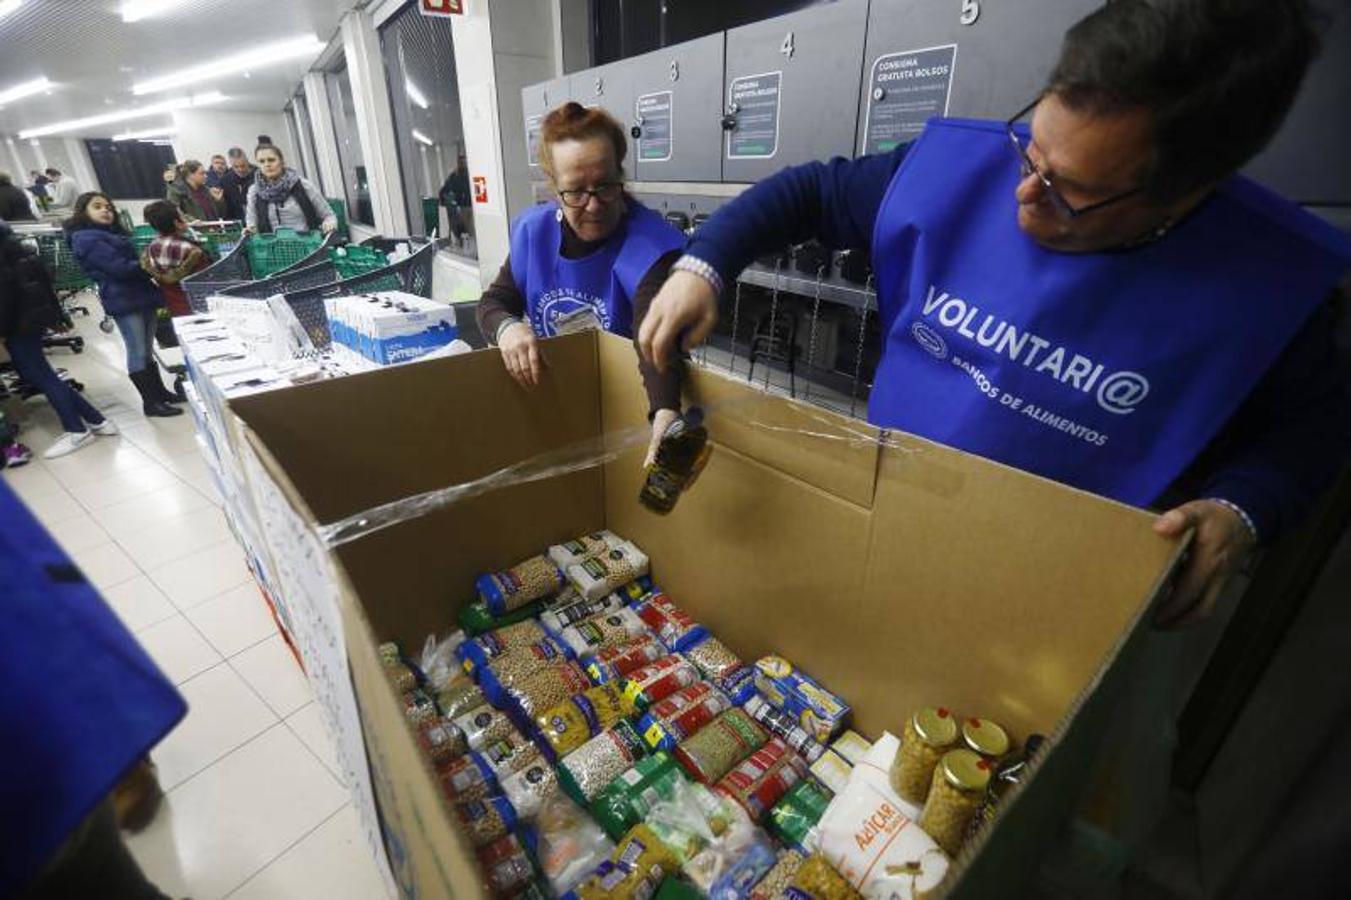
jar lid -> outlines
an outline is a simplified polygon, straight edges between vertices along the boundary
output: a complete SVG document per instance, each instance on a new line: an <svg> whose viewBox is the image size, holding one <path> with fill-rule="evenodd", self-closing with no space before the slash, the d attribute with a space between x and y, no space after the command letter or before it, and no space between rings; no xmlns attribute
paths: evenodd
<svg viewBox="0 0 1351 900"><path fill-rule="evenodd" d="M1008 752L1010 743L1007 734L1001 726L991 720L972 717L967 719L962 726L963 743L970 749L984 756L999 758Z"/></svg>
<svg viewBox="0 0 1351 900"><path fill-rule="evenodd" d="M951 711L943 707L919 709L913 716L912 724L917 735L926 743L939 747L950 745L956 741L958 733L957 722Z"/></svg>
<svg viewBox="0 0 1351 900"><path fill-rule="evenodd" d="M950 751L943 756L940 765L944 776L948 783L959 790L966 792L985 791L991 776L991 767L990 762L971 750L959 749Z"/></svg>

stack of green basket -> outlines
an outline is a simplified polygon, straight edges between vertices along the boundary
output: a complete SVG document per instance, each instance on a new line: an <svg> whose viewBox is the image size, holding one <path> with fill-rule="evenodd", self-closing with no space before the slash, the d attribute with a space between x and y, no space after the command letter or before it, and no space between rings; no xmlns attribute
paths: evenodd
<svg viewBox="0 0 1351 900"><path fill-rule="evenodd" d="M272 233L252 235L246 245L246 251L252 274L255 279L265 278L291 266L313 253L324 240L324 235L317 231L299 233L291 229L279 228Z"/></svg>
<svg viewBox="0 0 1351 900"><path fill-rule="evenodd" d="M242 238L242 226L232 226L217 230L205 231L197 233L201 243L208 251L213 258L217 259L229 253L238 243Z"/></svg>
<svg viewBox="0 0 1351 900"><path fill-rule="evenodd" d="M337 233L344 237L348 235L348 225L345 202L343 200L334 198L325 198L337 218Z"/></svg>
<svg viewBox="0 0 1351 900"><path fill-rule="evenodd" d="M337 269L340 279L347 279L385 267L388 263L387 255L375 248L355 245L331 248L327 253Z"/></svg>
<svg viewBox="0 0 1351 900"><path fill-rule="evenodd" d="M144 250L154 241L158 234L154 227L147 225L136 225L132 231L131 238L135 249L138 255Z"/></svg>

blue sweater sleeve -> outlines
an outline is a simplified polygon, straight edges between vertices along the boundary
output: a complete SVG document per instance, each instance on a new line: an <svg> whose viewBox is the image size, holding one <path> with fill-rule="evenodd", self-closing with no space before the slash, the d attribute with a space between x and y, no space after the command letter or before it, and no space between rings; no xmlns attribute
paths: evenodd
<svg viewBox="0 0 1351 900"><path fill-rule="evenodd" d="M1190 469L1180 486L1190 496L1223 498L1247 512L1264 544L1298 527L1351 457L1351 397L1344 371L1340 373L1334 339L1336 320L1333 302L1324 304L1314 313L1242 405Z"/></svg>
<svg viewBox="0 0 1351 900"><path fill-rule="evenodd" d="M789 167L753 186L712 215L691 238L685 252L712 265L729 286L754 257L814 238L832 250L868 248L884 193L909 145L905 143L886 155L864 156L853 160L841 158Z"/></svg>
<svg viewBox="0 0 1351 900"><path fill-rule="evenodd" d="M135 254L125 255L120 253L109 243L93 240L76 240L72 248L81 266L92 276L101 276L105 278L124 279L143 275L143 271Z"/></svg>

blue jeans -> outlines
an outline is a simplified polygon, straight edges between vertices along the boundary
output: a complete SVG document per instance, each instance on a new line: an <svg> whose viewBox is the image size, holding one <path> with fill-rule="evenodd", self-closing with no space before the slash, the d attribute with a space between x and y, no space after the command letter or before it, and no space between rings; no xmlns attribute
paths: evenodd
<svg viewBox="0 0 1351 900"><path fill-rule="evenodd" d="M133 373L146 369L153 364L153 345L156 317L155 310L144 310L116 315L114 319L126 346L128 372Z"/></svg>
<svg viewBox="0 0 1351 900"><path fill-rule="evenodd" d="M16 336L5 339L5 343L16 371L24 381L43 392L58 415L64 429L69 432L81 432L86 431L85 422L95 425L104 422L104 416L67 383L62 380L49 363L44 352L40 335Z"/></svg>

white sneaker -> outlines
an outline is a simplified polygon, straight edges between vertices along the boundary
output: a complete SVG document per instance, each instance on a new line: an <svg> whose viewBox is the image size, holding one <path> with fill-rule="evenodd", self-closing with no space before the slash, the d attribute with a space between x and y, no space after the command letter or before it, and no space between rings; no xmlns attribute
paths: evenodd
<svg viewBox="0 0 1351 900"><path fill-rule="evenodd" d="M120 434L120 430L111 419L105 417L104 421L96 425L90 426L90 430L94 434L100 436L114 436Z"/></svg>
<svg viewBox="0 0 1351 900"><path fill-rule="evenodd" d="M54 459L72 453L94 441L95 437L93 433L89 431L83 432L66 432L51 445L43 454L44 459Z"/></svg>

